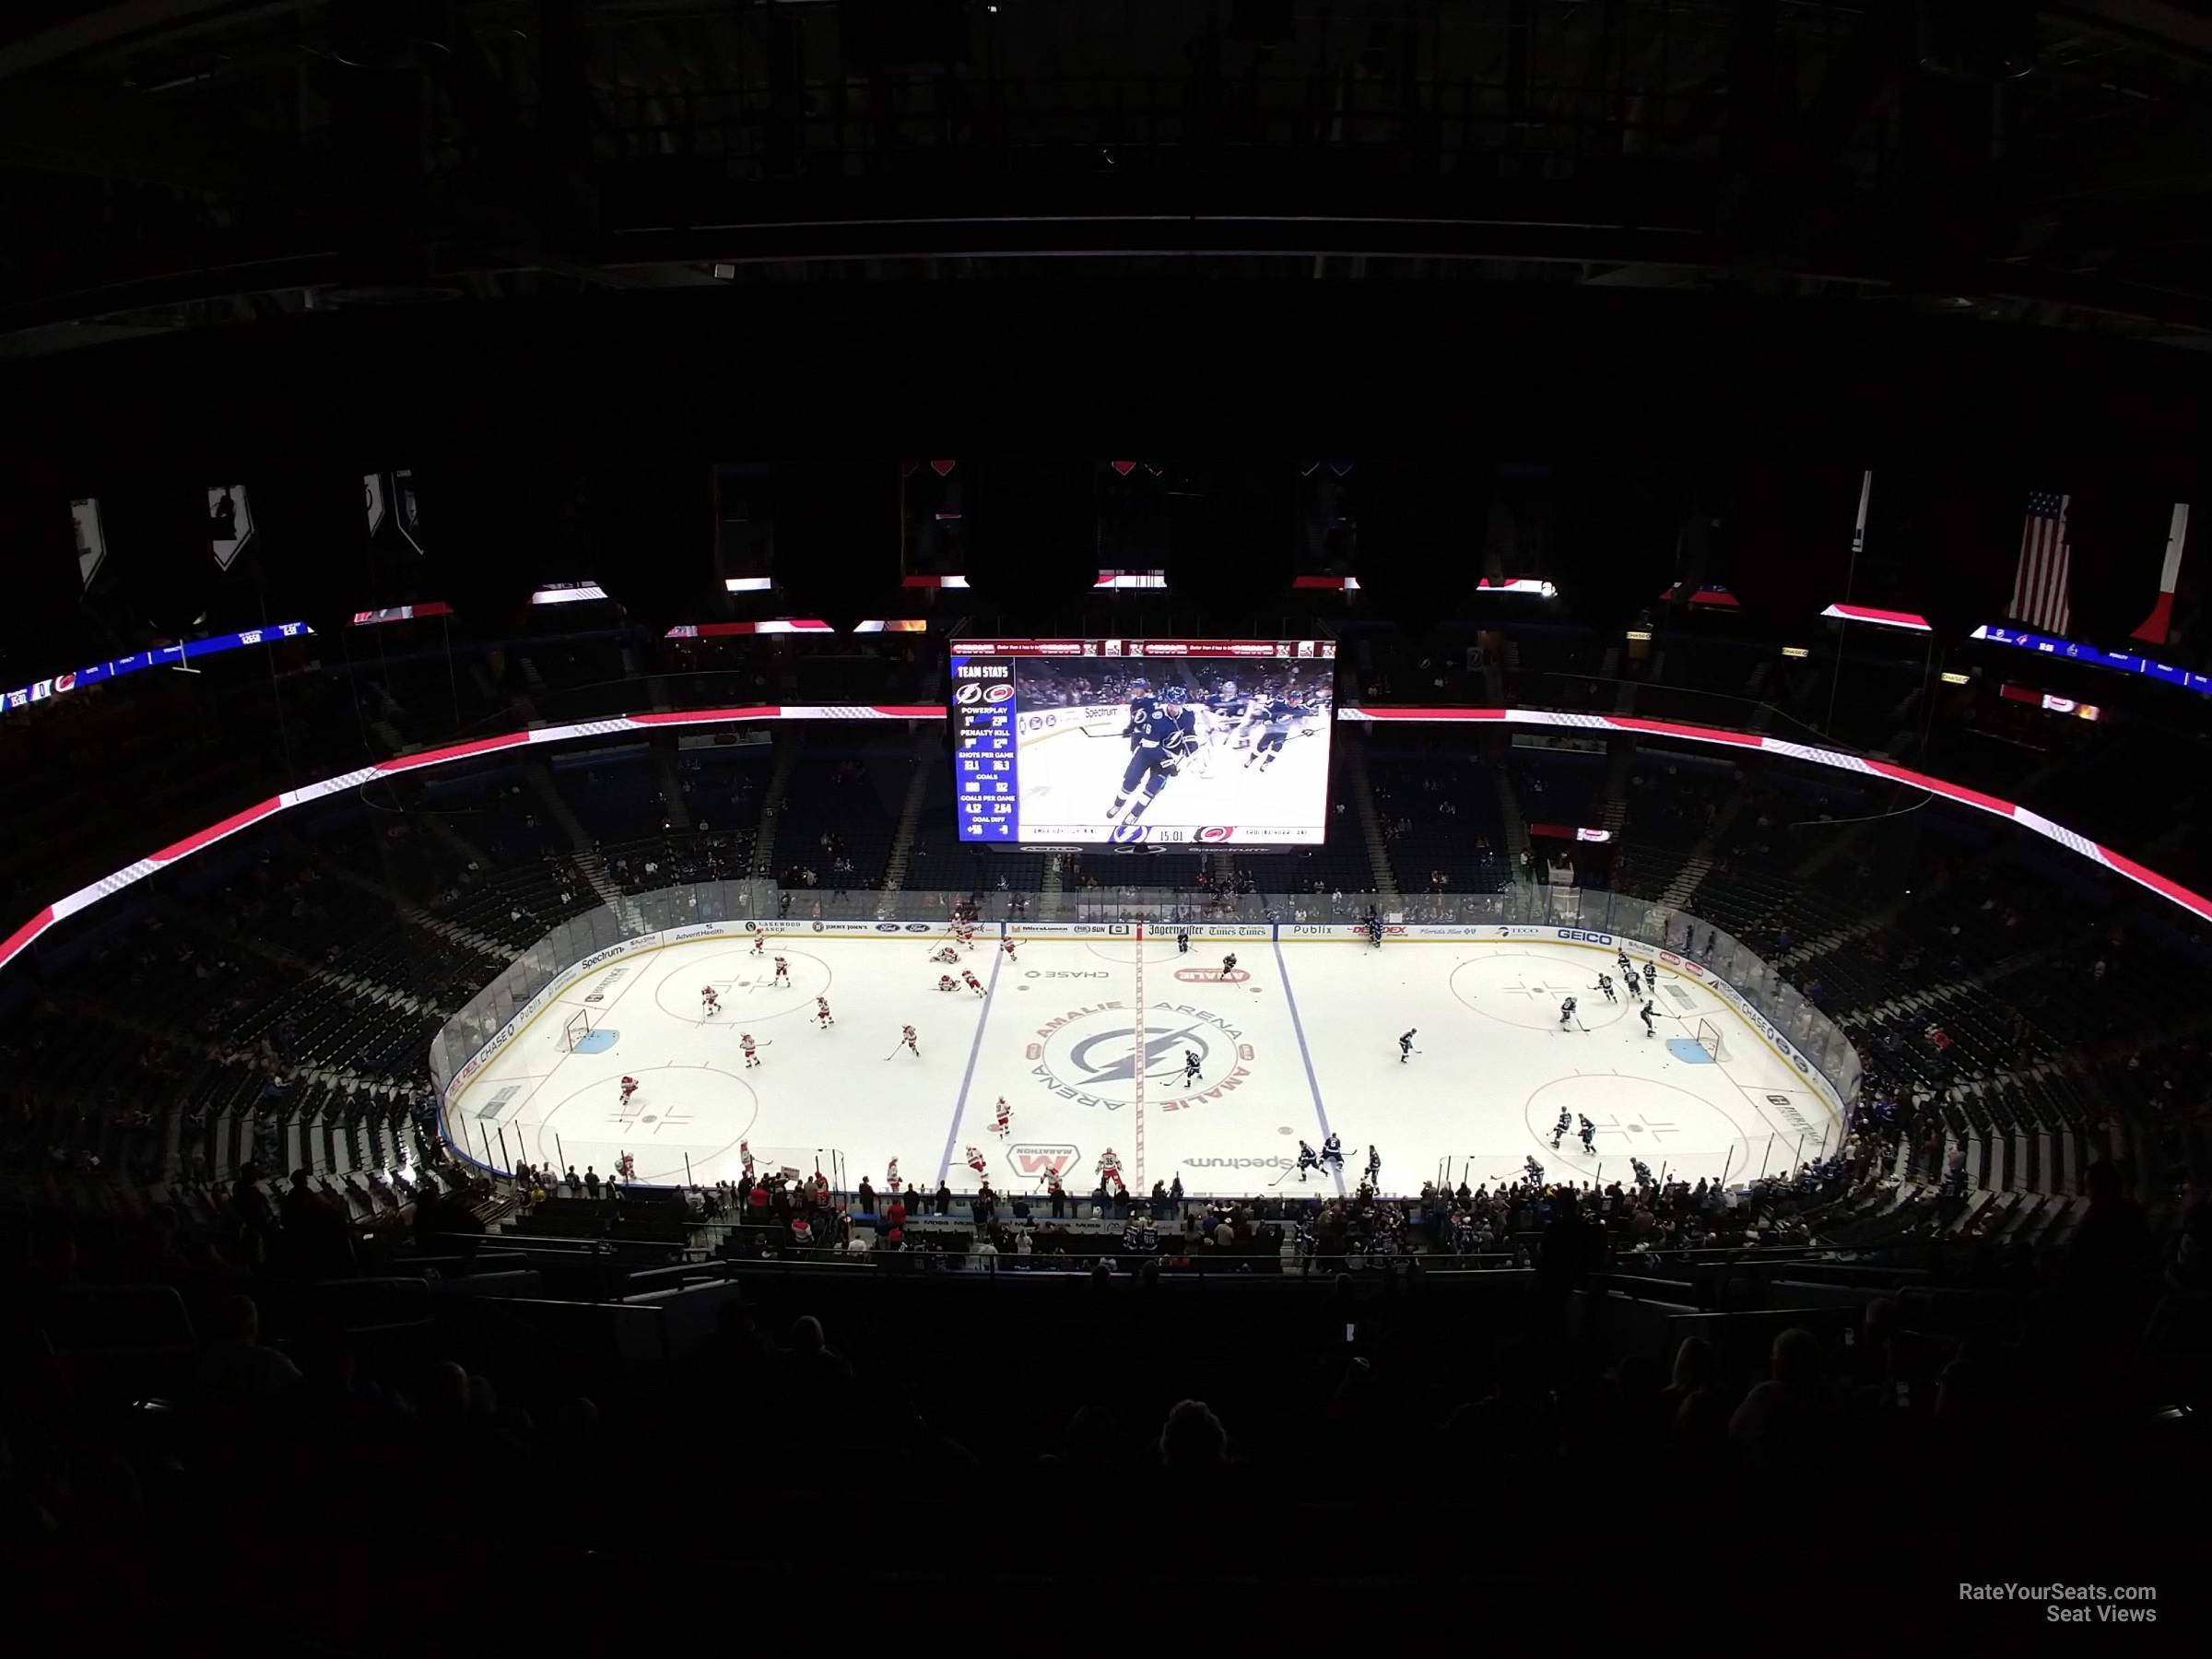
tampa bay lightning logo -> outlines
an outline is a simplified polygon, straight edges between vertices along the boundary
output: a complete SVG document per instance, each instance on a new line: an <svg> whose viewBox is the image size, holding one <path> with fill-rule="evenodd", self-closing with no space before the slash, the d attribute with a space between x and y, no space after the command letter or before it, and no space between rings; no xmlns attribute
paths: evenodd
<svg viewBox="0 0 2212 1659"><path fill-rule="evenodd" d="M1135 1081L1137 1064L1134 1026L1091 1033L1068 1051L1065 1064L1071 1069L1083 1074L1090 1087ZM1194 1024L1171 1031L1147 1030L1144 1057L1146 1078L1163 1077L1180 1080L1184 1069L1183 1052L1194 1051L1203 1064L1212 1051L1203 1026Z"/></svg>
<svg viewBox="0 0 2212 1659"><path fill-rule="evenodd" d="M1111 828L1109 842L1124 844L1139 842L1144 840L1147 827L1140 823L1124 821Z"/></svg>

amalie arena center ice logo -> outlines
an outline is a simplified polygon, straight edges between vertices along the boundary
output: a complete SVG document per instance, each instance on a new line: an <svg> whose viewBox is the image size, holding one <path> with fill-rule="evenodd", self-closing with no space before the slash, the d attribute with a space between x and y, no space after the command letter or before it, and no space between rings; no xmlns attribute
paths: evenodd
<svg viewBox="0 0 2212 1659"><path fill-rule="evenodd" d="M1114 1112L1135 1103L1140 1065L1149 1098L1163 1111L1183 1111L1227 1096L1249 1080L1253 1051L1234 1021L1210 1011L1165 1000L1146 1005L1142 1052L1139 1055L1135 1011L1117 1000L1080 1006L1037 1026L1024 1053L1035 1080L1059 1098L1079 1105ZM1203 1076L1186 1090L1182 1088L1185 1053L1197 1056Z"/></svg>

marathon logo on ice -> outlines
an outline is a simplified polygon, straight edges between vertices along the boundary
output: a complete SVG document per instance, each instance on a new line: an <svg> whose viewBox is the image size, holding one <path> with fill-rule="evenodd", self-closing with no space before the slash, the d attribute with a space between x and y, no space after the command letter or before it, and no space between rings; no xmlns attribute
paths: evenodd
<svg viewBox="0 0 2212 1659"><path fill-rule="evenodd" d="M1563 941L1588 943L1609 947L1616 943L1611 934L1561 928L1558 930L1558 936Z"/></svg>
<svg viewBox="0 0 2212 1659"><path fill-rule="evenodd" d="M957 667L954 672L955 678L966 680L1009 680L1011 677L1010 665L994 664L983 665L970 664Z"/></svg>
<svg viewBox="0 0 2212 1659"><path fill-rule="evenodd" d="M1073 1145L1022 1144L1010 1147L1007 1152L1007 1163L1019 1177L1033 1180L1049 1175L1063 1175L1079 1163L1080 1149Z"/></svg>

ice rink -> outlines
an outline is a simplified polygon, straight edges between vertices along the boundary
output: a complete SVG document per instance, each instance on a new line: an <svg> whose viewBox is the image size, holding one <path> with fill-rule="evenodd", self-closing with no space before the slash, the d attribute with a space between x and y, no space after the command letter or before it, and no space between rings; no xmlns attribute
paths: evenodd
<svg viewBox="0 0 2212 1659"><path fill-rule="evenodd" d="M894 1156L904 1182L973 1190L965 1150L980 1147L999 1191L1030 1190L1055 1162L1086 1192L1101 1151L1116 1150L1133 1188L1180 1176L1190 1194L1297 1188L1297 1144L1341 1135L1351 1182L1374 1145L1385 1191L1408 1194L1441 1172L1476 1183L1517 1176L1533 1154L1553 1180L1630 1179L1630 1159L1693 1179L1782 1171L1833 1136L1833 1109L1783 1057L1704 984L1659 968L1655 1036L1647 1038L1632 1003L1608 1004L1594 981L1618 970L1608 948L1544 939L1394 939L1380 949L1337 939L1204 939L1180 956L1173 939L1028 937L1010 959L986 928L964 959L989 994L939 993L933 939L912 933L777 939L793 982L781 989L743 939L701 939L641 952L581 979L538 1015L449 1104L447 1129L475 1155L485 1143L528 1161L609 1171L627 1150L642 1182L712 1182L739 1174L741 1142L764 1162L810 1171L838 1152L848 1185L868 1175L879 1188ZM1596 1124L1594 1151L1551 1134L1561 1111ZM599 1029L572 1053L563 1028L583 1007ZM1689 1040L1701 1018L1722 1034L1718 1064ZM761 1064L746 1069L739 1047L742 1032L755 1036ZM817 1029L816 994L830 997L835 1026ZM999 1097L1013 1108L1009 1135L993 1132ZM1580 1026L1558 1020L1566 995L1579 998ZM703 1016L700 989L718 991L724 1012ZM917 1027L919 1057L899 1046L905 1022ZM641 1085L625 1107L618 1085L627 1072ZM1416 1052L1401 1063L1397 1037L1411 1029ZM1202 1074L1185 1084L1186 1053Z"/></svg>

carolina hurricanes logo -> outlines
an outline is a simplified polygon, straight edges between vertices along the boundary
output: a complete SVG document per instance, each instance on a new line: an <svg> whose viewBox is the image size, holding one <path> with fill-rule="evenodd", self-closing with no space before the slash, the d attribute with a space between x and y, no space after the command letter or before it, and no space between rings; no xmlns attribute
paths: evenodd
<svg viewBox="0 0 2212 1659"><path fill-rule="evenodd" d="M1002 683L990 686L984 693L985 700L994 703L1002 702L1011 700L1015 695L1015 689L1013 686Z"/></svg>
<svg viewBox="0 0 2212 1659"><path fill-rule="evenodd" d="M1210 826L1200 829L1195 838L1200 842L1223 842L1231 839L1235 830L1235 826Z"/></svg>

